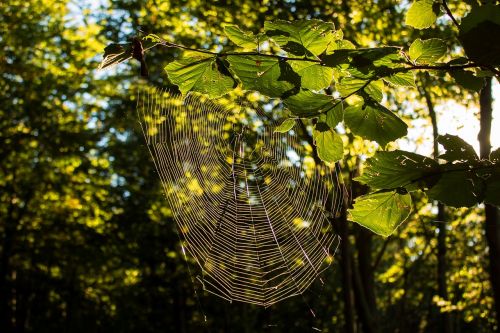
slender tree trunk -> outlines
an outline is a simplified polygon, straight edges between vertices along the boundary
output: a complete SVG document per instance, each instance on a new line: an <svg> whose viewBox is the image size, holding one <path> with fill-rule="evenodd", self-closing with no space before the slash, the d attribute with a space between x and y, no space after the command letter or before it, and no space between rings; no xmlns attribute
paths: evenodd
<svg viewBox="0 0 500 333"><path fill-rule="evenodd" d="M500 243L500 227L498 215L498 208L492 205L485 204L485 234L489 250L490 272L490 279L493 292L496 313L497 327L497 332L500 332ZM487 77L486 82L480 94L480 129L478 137L480 145L480 156L483 160L489 157L491 150L490 136L491 132L492 112L492 79Z"/></svg>
<svg viewBox="0 0 500 333"><path fill-rule="evenodd" d="M351 247L349 240L349 231L347 217L347 200L344 200L341 215L336 221L337 231L341 239L340 248L340 263L342 271L342 279L344 307L344 332L349 333L356 333L355 324L354 297L352 260Z"/></svg>
<svg viewBox="0 0 500 333"><path fill-rule="evenodd" d="M436 218L438 232L437 247L437 274L438 294L443 300L448 300L447 285L447 281L446 276L447 268L446 251L447 253L446 236L446 222L445 205L436 201L438 210ZM439 134L437 122L437 118L433 103L430 94L425 87L427 80L424 79L421 91L424 95L433 129L433 157L437 160L439 155L438 138ZM444 312L440 312L439 319L440 332L449 333L453 332L453 327L451 318L449 313Z"/></svg>

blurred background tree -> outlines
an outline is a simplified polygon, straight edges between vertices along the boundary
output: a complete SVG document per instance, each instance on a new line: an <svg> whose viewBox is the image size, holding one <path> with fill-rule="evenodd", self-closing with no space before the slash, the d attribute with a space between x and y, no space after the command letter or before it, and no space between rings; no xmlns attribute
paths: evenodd
<svg viewBox="0 0 500 333"><path fill-rule="evenodd" d="M231 304L202 292L196 279L197 266L183 257L175 225L161 191L160 184L137 125L133 95L141 82L135 63L120 65L112 75L95 72L103 47L110 41L126 41L141 31L161 34L164 38L188 46L215 50L226 44L221 23L234 23L257 32L266 20L316 18L334 22L346 38L361 46L396 45L408 47L415 38L445 37L451 50L460 52L453 25L443 17L430 29L416 30L404 25L404 15L409 3L397 1L245 1L84 1L32 0L28 2L8 0L0 4L1 89L0 102L0 332L192 332L205 330L211 332L301 332L319 329L325 332L487 332L499 329L491 283L484 208L450 209L420 197L410 220L386 240L354 224L341 224L344 241L333 267L324 274L325 283L303 297L292 298L267 309L241 304ZM399 143L432 154L433 129L440 132L438 106L466 105L470 114L477 115L480 94L460 88L448 74L431 80L423 76L418 81L419 89L392 94L387 90L388 105L404 114L412 129ZM373 154L376 147L349 134L348 156L344 162L344 178L356 196L366 190L349 180L358 173L359 157ZM156 49L146 57L153 85L170 85L163 71L164 64L178 55L176 49ZM451 10L461 18L470 7L463 2L451 2ZM483 89L483 104L488 104L487 90ZM489 208L490 219L497 214L496 209ZM278 118L282 105L275 105Z"/></svg>

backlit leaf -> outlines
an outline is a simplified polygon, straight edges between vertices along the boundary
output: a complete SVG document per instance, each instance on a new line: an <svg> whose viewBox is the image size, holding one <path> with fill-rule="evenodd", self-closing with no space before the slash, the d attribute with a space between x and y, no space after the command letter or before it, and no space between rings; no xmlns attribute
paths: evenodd
<svg viewBox="0 0 500 333"><path fill-rule="evenodd" d="M407 125L398 116L375 101L368 101L365 103L359 102L346 108L344 114L344 120L346 124L353 133L369 140L373 140L384 146L388 143L407 134Z"/></svg>
<svg viewBox="0 0 500 333"><path fill-rule="evenodd" d="M343 142L341 138L333 129L328 127L327 123L318 123L315 127L313 132L313 136L315 144L317 148L318 155L320 159L326 162L333 163L343 158Z"/></svg>
<svg viewBox="0 0 500 333"><path fill-rule="evenodd" d="M422 29L430 27L435 22L440 11L439 6L441 5L433 0L417 0L413 2L406 15L406 19L405 23L418 29Z"/></svg>
<svg viewBox="0 0 500 333"><path fill-rule="evenodd" d="M230 74L224 62L216 57L203 54L186 53L184 58L179 59L168 64L165 69L170 80L179 87L179 90L184 94L190 91L194 91L209 95L210 98L218 97L223 95L235 88L236 82Z"/></svg>
<svg viewBox="0 0 500 333"><path fill-rule="evenodd" d="M410 194L400 194L395 191L390 192L384 192L368 194L357 198L352 209L348 211L349 215L349 219L367 228L376 233L385 237L389 236L407 219L411 212L412 203Z"/></svg>
<svg viewBox="0 0 500 333"><path fill-rule="evenodd" d="M295 124L295 119L287 118L289 119L285 119L274 131L274 132L285 133L292 129Z"/></svg>
<svg viewBox="0 0 500 333"><path fill-rule="evenodd" d="M283 101L287 108L295 115L301 117L306 117L317 116L323 113L328 112L335 107L335 105L340 102L336 100L332 97L324 94L320 94L316 93L306 90L301 90L298 94L290 96Z"/></svg>
<svg viewBox="0 0 500 333"><path fill-rule="evenodd" d="M445 55L447 49L446 45L442 39L435 38L425 40L417 39L410 45L409 51L409 55L412 60L418 63L426 64L435 62Z"/></svg>
<svg viewBox="0 0 500 333"><path fill-rule="evenodd" d="M317 56L324 52L330 43L336 39L334 25L320 20L312 19L314 20L299 20L291 22L282 20L264 22L264 29L267 36L271 38L284 50L295 55L302 56Z"/></svg>
<svg viewBox="0 0 500 333"><path fill-rule="evenodd" d="M226 58L230 64L230 69L241 81L244 89L258 91L270 97L282 97L288 93L291 94L300 88L301 79L299 75L293 71L291 67L287 62L280 59L261 56L245 55L231 55Z"/></svg>

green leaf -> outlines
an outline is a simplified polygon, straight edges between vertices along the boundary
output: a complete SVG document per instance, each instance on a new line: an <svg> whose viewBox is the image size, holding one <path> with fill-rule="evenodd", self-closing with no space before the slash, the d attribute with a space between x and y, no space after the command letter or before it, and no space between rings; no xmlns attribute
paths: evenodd
<svg viewBox="0 0 500 333"><path fill-rule="evenodd" d="M435 38L425 40L417 39L410 45L409 51L409 55L412 60L418 63L425 64L429 64L435 62L445 55L447 48L445 42L441 39Z"/></svg>
<svg viewBox="0 0 500 333"><path fill-rule="evenodd" d="M299 117L308 117L317 116L323 113L325 113L333 109L338 101L336 101L330 96L324 94L320 94L316 93L306 90L302 90L297 94L289 97L283 100L284 103L289 110L295 115Z"/></svg>
<svg viewBox="0 0 500 333"><path fill-rule="evenodd" d="M336 39L334 25L333 23L329 23L314 19L312 20L299 20L291 22L282 20L264 23L264 30L267 36L271 38L285 51L299 56L317 56L324 52L330 43Z"/></svg>
<svg viewBox="0 0 500 333"><path fill-rule="evenodd" d="M284 60L269 57L245 55L231 55L226 58L230 64L230 70L241 80L244 90L253 90L258 91L270 97L283 97L297 92L301 83L301 79L299 75L295 73L289 64Z"/></svg>
<svg viewBox="0 0 500 333"><path fill-rule="evenodd" d="M368 84L367 80L350 77L343 77L337 85L336 83L336 88L340 95L345 98L346 97L351 95L361 89Z"/></svg>
<svg viewBox="0 0 500 333"><path fill-rule="evenodd" d="M370 82L363 90L372 98L378 102L381 102L383 98L383 94L382 89L383 91L384 84L382 80L378 80L376 81Z"/></svg>
<svg viewBox="0 0 500 333"><path fill-rule="evenodd" d="M213 56L189 53L185 53L186 57L179 59L168 64L165 69L169 78L172 83L178 86L182 94L192 91L208 94L210 98L219 97L229 92L235 87L236 83L234 79L228 71L225 63L221 60Z"/></svg>
<svg viewBox="0 0 500 333"><path fill-rule="evenodd" d="M314 141L317 148L318 155L321 160L325 162L332 163L339 161L343 156L343 142L340 136L331 128L325 123L317 123L314 129L313 134Z"/></svg>
<svg viewBox="0 0 500 333"><path fill-rule="evenodd" d="M344 110L343 103L337 101L335 106L327 112L325 121L327 125L331 128L335 128L336 127L338 123L342 122L344 117Z"/></svg>
<svg viewBox="0 0 500 333"><path fill-rule="evenodd" d="M424 156L409 152L397 150L395 151L380 151L366 161L365 168L363 174L355 179L357 181L367 185L375 189L393 189L403 187L409 191L419 188L428 188L435 184L436 178L431 175L440 169L437 162Z"/></svg>
<svg viewBox="0 0 500 333"><path fill-rule="evenodd" d="M105 47L104 52L103 59L99 65L98 69L100 70L112 67L113 66L132 58L132 43L124 44L120 44L114 43Z"/></svg>
<svg viewBox="0 0 500 333"><path fill-rule="evenodd" d="M462 19L460 27L459 39L461 42L467 55L470 59L482 64L491 65L495 66L500 65L500 44L498 41L500 34L500 6L491 4L481 6L476 6L472 7L471 11L467 16Z"/></svg>
<svg viewBox="0 0 500 333"><path fill-rule="evenodd" d="M461 69L453 70L448 73L455 79L456 83L466 89L478 92L482 89L485 83L484 78L475 76L472 71L468 71Z"/></svg>
<svg viewBox="0 0 500 333"><path fill-rule="evenodd" d="M472 163L478 161L479 159L473 147L461 138L457 136L446 134L438 137L438 142L445 148L446 152L439 157L451 163L462 162L468 163L466 162Z"/></svg>
<svg viewBox="0 0 500 333"><path fill-rule="evenodd" d="M315 62L299 61L288 61L290 65L295 72L301 76L301 87L307 89L317 91L329 87L333 78L333 68L331 68Z"/></svg>
<svg viewBox="0 0 500 333"><path fill-rule="evenodd" d="M348 210L349 219L361 225L382 236L387 237L391 235L409 216L411 212L412 203L410 194L400 194L395 191L390 192L384 192L368 194L357 198L352 209Z"/></svg>
<svg viewBox="0 0 500 333"><path fill-rule="evenodd" d="M470 207L474 205L478 202L476 183L481 182L473 172L467 171L449 171L443 173L438 181L430 190L426 191L428 197L434 200L438 200L447 205L455 207Z"/></svg>
<svg viewBox="0 0 500 333"><path fill-rule="evenodd" d="M259 46L259 41L257 37L251 32L243 31L236 25L229 24L224 26L224 31L226 35L233 43L242 48L246 50L257 50Z"/></svg>
<svg viewBox="0 0 500 333"><path fill-rule="evenodd" d="M418 29L422 29L430 27L436 20L440 12L439 3L432 0L417 0L413 2L406 15L406 19L405 23Z"/></svg>
<svg viewBox="0 0 500 333"><path fill-rule="evenodd" d="M373 140L384 146L388 143L407 134L407 125L396 115L378 103L374 101L367 100L365 103L359 102L345 109L344 118L346 124L353 133L369 140Z"/></svg>
<svg viewBox="0 0 500 333"><path fill-rule="evenodd" d="M402 67L404 63L404 59L400 56L400 48L396 47L381 47L377 48L356 49L354 50L348 49L342 49L336 50L333 54L323 55L321 58L324 64L327 66L345 70L349 72L352 77L359 79L372 79L387 76L396 69Z"/></svg>
<svg viewBox="0 0 500 333"><path fill-rule="evenodd" d="M406 72L402 72L391 75L383 78L385 81L395 86L406 87L416 87L415 82L414 74L411 70Z"/></svg>
<svg viewBox="0 0 500 333"><path fill-rule="evenodd" d="M287 119L286 119L274 130L275 134L276 132L281 133L285 133L292 129L295 124L295 119L289 118Z"/></svg>

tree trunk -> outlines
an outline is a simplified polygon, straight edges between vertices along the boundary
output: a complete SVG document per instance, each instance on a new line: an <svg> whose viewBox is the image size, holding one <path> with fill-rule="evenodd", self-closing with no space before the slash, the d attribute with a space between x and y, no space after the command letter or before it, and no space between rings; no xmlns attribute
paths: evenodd
<svg viewBox="0 0 500 333"><path fill-rule="evenodd" d="M356 333L355 324L354 301L353 279L352 256L350 247L349 236L349 231L347 217L347 198L342 207L341 216L335 221L337 232L341 239L340 246L340 264L342 271L342 279L344 307L344 332L349 333Z"/></svg>
<svg viewBox="0 0 500 333"><path fill-rule="evenodd" d="M500 228L498 214L498 208L492 205L485 204L485 234L489 250L490 272L490 278L493 294L495 306L497 326L497 332L500 332L500 243ZM490 138L492 117L492 79L487 77L486 82L480 94L480 130L478 135L478 139L480 144L480 156L483 160L489 157L491 150Z"/></svg>

